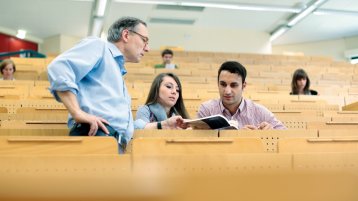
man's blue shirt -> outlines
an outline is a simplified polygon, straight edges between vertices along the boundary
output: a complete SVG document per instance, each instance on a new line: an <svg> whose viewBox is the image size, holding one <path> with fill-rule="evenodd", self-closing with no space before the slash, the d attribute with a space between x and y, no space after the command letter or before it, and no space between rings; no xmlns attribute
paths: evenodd
<svg viewBox="0 0 358 201"><path fill-rule="evenodd" d="M131 98L128 93L126 86L123 79L123 75L127 72L124 66L124 57L117 47L112 43L100 39L96 37L88 37L74 47L57 57L48 67L48 73L50 84L50 91L55 96L56 100L61 101L55 91L70 91L75 94L79 103L81 109L85 112L106 119L114 129L118 131L128 143L133 135L133 121L131 109ZM75 123L70 114L68 122L69 128Z"/></svg>

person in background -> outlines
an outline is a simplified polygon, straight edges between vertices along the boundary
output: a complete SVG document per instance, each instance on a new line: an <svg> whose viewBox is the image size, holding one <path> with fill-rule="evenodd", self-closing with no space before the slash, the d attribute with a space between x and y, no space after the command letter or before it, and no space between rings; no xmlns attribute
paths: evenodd
<svg viewBox="0 0 358 201"><path fill-rule="evenodd" d="M267 108L248 99L243 99L242 93L246 86L246 81L245 81L247 73L245 67L235 61L227 61L222 64L218 71L218 84L220 99L210 100L201 104L197 114L198 118L201 118L219 114L225 116L229 120L236 120L239 128L240 129L260 130L275 129L286 129L282 122L276 119L272 112L270 112Z"/></svg>
<svg viewBox="0 0 358 201"><path fill-rule="evenodd" d="M123 17L112 24L108 31L107 42L97 37L88 37L69 50L57 57L48 67L48 73L50 84L50 91L58 101L62 101L70 113L68 124L71 129L70 136L114 136L118 141L119 145L119 152L123 153L126 145L130 140L133 134L134 128L133 119L131 109L131 98L128 93L123 77L127 72L124 65L127 62L138 63L144 55L144 53L149 51L148 40L149 42L147 24L139 19L131 17Z"/></svg>
<svg viewBox="0 0 358 201"><path fill-rule="evenodd" d="M153 67L158 68L175 69L179 67L176 64L172 63L173 58L174 54L172 50L168 49L164 49L166 50L163 50L161 56L162 54L162 58L163 62L162 64L158 64Z"/></svg>
<svg viewBox="0 0 358 201"><path fill-rule="evenodd" d="M16 71L16 67L14 62L10 59L6 59L2 61L0 65L0 68L2 76L1 80L15 80L14 75L14 74Z"/></svg>
<svg viewBox="0 0 358 201"><path fill-rule="evenodd" d="M171 73L161 73L153 80L145 105L139 108L136 114L136 119L134 124L136 129L184 129L187 127L183 122L183 118L188 120L189 116L185 108L185 107L182 95L182 87L179 78L175 74Z"/></svg>
<svg viewBox="0 0 358 201"><path fill-rule="evenodd" d="M290 95L318 95L318 92L310 89L310 80L306 72L302 69L298 69L294 72L291 84L291 90Z"/></svg>

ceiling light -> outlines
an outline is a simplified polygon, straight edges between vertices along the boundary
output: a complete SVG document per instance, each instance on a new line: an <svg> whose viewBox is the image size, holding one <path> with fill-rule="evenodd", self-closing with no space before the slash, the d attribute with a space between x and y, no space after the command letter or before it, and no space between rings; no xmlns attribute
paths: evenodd
<svg viewBox="0 0 358 201"><path fill-rule="evenodd" d="M320 6L328 0L317 0L315 1L301 12L296 15L295 15L290 19L289 20L287 24L289 26L293 26L306 17L310 14Z"/></svg>
<svg viewBox="0 0 358 201"><path fill-rule="evenodd" d="M283 34L288 31L290 27L286 26L282 26L280 27L271 33L270 40L271 42L276 39Z"/></svg>
<svg viewBox="0 0 358 201"><path fill-rule="evenodd" d="M298 14L295 14L289 18L287 24L283 25L281 25L278 27L273 31L272 30L270 39L271 43L273 41L282 35L299 22L309 15L318 8L324 3L329 0L311 0L306 6L305 4L306 7L301 10Z"/></svg>
<svg viewBox="0 0 358 201"><path fill-rule="evenodd" d="M107 0L97 0L96 13L95 11L96 15L97 16L104 16L107 4Z"/></svg>
<svg viewBox="0 0 358 201"><path fill-rule="evenodd" d="M155 4L168 5L187 6L216 8L229 9L243 10L262 11L284 12L295 13L299 13L302 9L279 6L262 5L252 4L234 4L212 3L196 2L182 1L152 1L146 0L148 1L142 0L113 0L116 2L124 3L145 4Z"/></svg>
<svg viewBox="0 0 358 201"><path fill-rule="evenodd" d="M283 7L277 6L260 5L252 4L232 4L212 3L206 3L188 2L181 2L181 5L184 6L196 6L207 7L216 8L229 9L242 10L261 11L265 11L284 12L288 12L297 13L301 10L294 8Z"/></svg>
<svg viewBox="0 0 358 201"><path fill-rule="evenodd" d="M342 10L324 9L318 9L320 10L315 10L313 13L316 15L341 15L354 16L358 16L358 12L354 11Z"/></svg>
<svg viewBox="0 0 358 201"><path fill-rule="evenodd" d="M89 35L92 36L100 36L101 33L103 28L103 23L104 23L102 18L100 17L96 17L93 19L93 23L91 29L90 27L90 31Z"/></svg>
<svg viewBox="0 0 358 201"><path fill-rule="evenodd" d="M143 4L153 4L170 5L181 5L181 3L180 2L162 1L154 1L138 0L114 0L115 2L126 3Z"/></svg>
<svg viewBox="0 0 358 201"><path fill-rule="evenodd" d="M283 12L292 13L299 13L304 10L300 8L295 8L284 6L261 5L259 4L239 4L219 3L211 2L213 3L196 2L182 1L148 0L113 0L114 2L139 4L164 5L186 6L215 8L230 9L244 10L261 11ZM320 1L322 0L317 0L311 4L312 6L311 8L307 7L306 9L310 9L316 14L327 14L350 15L358 15L358 13L354 11L338 10L322 9L318 9L319 6L323 4L326 0ZM290 23L292 24L298 23L294 21ZM300 16L298 20L302 19Z"/></svg>
<svg viewBox="0 0 358 201"><path fill-rule="evenodd" d="M21 30L20 28L17 32L16 38L17 37L21 39L24 39L26 36L26 30Z"/></svg>

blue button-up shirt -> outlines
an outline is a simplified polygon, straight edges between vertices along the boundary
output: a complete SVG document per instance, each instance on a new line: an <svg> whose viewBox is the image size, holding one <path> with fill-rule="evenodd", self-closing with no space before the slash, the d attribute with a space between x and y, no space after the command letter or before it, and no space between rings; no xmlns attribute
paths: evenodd
<svg viewBox="0 0 358 201"><path fill-rule="evenodd" d="M55 91L70 91L75 94L79 103L81 109L85 112L106 119L114 129L120 133L127 144L133 135L133 119L131 111L131 98L128 93L126 86L123 79L123 75L127 73L124 67L124 57L117 47L112 43L100 39L96 37L88 37L74 47L57 57L48 67L48 73L50 84L50 91L55 96L56 100L61 101ZM72 127L75 122L70 114L68 122L69 127Z"/></svg>

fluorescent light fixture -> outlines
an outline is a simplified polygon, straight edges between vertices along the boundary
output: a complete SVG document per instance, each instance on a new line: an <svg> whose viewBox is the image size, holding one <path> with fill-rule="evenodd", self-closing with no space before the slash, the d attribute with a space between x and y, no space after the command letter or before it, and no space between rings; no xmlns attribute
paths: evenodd
<svg viewBox="0 0 358 201"><path fill-rule="evenodd" d="M96 3L97 1L96 10L96 16L104 16L107 4L107 0L97 0Z"/></svg>
<svg viewBox="0 0 358 201"><path fill-rule="evenodd" d="M271 33L270 39L271 43L273 41L282 35L290 29L290 27L286 26L282 26L280 27Z"/></svg>
<svg viewBox="0 0 358 201"><path fill-rule="evenodd" d="M16 38L17 37L21 39L24 39L26 36L26 30L21 30L20 28L17 32Z"/></svg>
<svg viewBox="0 0 358 201"><path fill-rule="evenodd" d="M317 0L315 1L301 12L296 15L295 15L288 21L287 25L291 27L292 26L293 26L306 17L310 14L320 6L328 0Z"/></svg>
<svg viewBox="0 0 358 201"><path fill-rule="evenodd" d="M227 4L211 3L207 3L187 2L182 2L181 5L184 6L197 6L215 8L230 9L241 10L260 11L264 11L283 12L288 12L297 13L301 10L294 8L285 7L277 6L260 5L252 4Z"/></svg>
<svg viewBox="0 0 358 201"><path fill-rule="evenodd" d="M287 7L279 6L261 5L253 4L234 4L212 3L196 2L182 1L154 1L146 0L148 1L142 0L113 0L116 2L124 3L145 4L153 4L170 5L187 6L215 8L230 9L241 10L262 11L283 12L295 13L299 13L302 9L296 8Z"/></svg>
<svg viewBox="0 0 358 201"><path fill-rule="evenodd" d="M106 10L108 9L108 5L110 1L111 0L94 0L94 2L92 6L92 15L90 21L88 33L89 36L95 36L100 37L101 34L103 29L105 14L106 16Z"/></svg>
<svg viewBox="0 0 358 201"><path fill-rule="evenodd" d="M299 13L303 11L301 8L294 8L282 6L263 5L255 4L243 4L213 3L196 2L180 1L174 1L142 0L113 0L114 2L125 3L140 4L163 5L167 5L186 6L215 8L243 10L260 11L284 12L291 13ZM323 4L326 0L318 0L311 4L312 8L308 7L305 9L311 9L306 12L311 11L315 14L320 15L327 14L350 15L358 15L358 13L353 11L339 10L322 9L318 9L319 6ZM304 19L300 15L297 20ZM293 21L291 26L292 26L298 22Z"/></svg>
<svg viewBox="0 0 358 201"><path fill-rule="evenodd" d="M103 18L99 17L95 17L93 20L91 32L89 35L91 36L95 36L99 37L102 31L103 27Z"/></svg>
<svg viewBox="0 0 358 201"><path fill-rule="evenodd" d="M292 18L291 18L287 24L289 26L293 26L303 19L304 18L308 16L314 9L312 9L306 10L308 9L305 10L302 12L296 15Z"/></svg>
<svg viewBox="0 0 358 201"><path fill-rule="evenodd" d="M319 9L312 12L316 15L341 15L354 16L358 16L358 12L354 11L347 11L328 9Z"/></svg>
<svg viewBox="0 0 358 201"><path fill-rule="evenodd" d="M152 4L150 5L154 4L169 5L181 5L181 3L176 1L153 1L137 0L132 0L134 1L128 0L114 0L115 2L124 3L142 4Z"/></svg>
<svg viewBox="0 0 358 201"><path fill-rule="evenodd" d="M308 7L306 7L301 10L298 14L295 14L289 18L287 24L279 26L275 29L271 33L270 41L272 42L273 41L282 35L299 22L316 10L324 3L329 0L312 0L306 5L304 5Z"/></svg>
<svg viewBox="0 0 358 201"><path fill-rule="evenodd" d="M164 18L150 18L149 21L151 23L157 23L172 24L189 25L191 25L195 23L195 19L180 19Z"/></svg>

